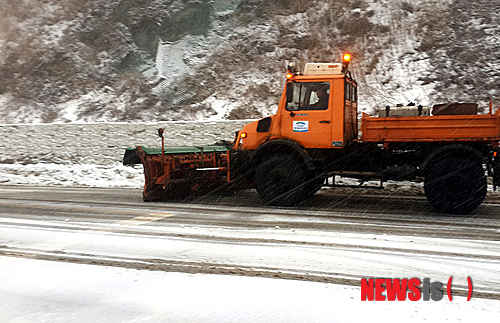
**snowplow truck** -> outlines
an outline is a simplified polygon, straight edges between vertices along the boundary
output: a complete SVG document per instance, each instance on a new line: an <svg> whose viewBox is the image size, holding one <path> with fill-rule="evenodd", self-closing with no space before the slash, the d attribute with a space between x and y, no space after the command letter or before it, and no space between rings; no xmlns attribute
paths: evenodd
<svg viewBox="0 0 500 323"><path fill-rule="evenodd" d="M488 177L492 177L494 190L500 184L500 108L493 114L491 101L488 114L477 114L477 104L454 103L434 106L435 114L429 112L431 108L414 105L382 108L377 117L363 113L358 126L357 95L357 83L348 69L350 57L345 55L341 63L307 63L303 72L298 72L297 64L289 63L284 88L276 114L248 124L235 134L235 141L200 147L164 147L163 129L158 129L162 142L162 148L126 148L124 165L143 164L145 179L143 201L156 201L226 190L255 188L263 202L270 205L294 206L309 198L324 185L331 185L329 179L338 176L353 178L363 181L374 180L386 181L423 180L425 193L430 204L440 213L455 214L469 214L481 205L487 193Z"/></svg>

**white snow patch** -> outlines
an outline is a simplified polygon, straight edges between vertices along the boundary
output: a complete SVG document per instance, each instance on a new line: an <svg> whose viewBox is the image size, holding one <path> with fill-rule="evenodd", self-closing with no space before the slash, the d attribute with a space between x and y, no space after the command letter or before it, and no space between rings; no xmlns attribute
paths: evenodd
<svg viewBox="0 0 500 323"><path fill-rule="evenodd" d="M12 94L8 93L3 93L5 94L0 94L0 108L2 108L2 106L7 105L11 100L12 102L13 98Z"/></svg>
<svg viewBox="0 0 500 323"><path fill-rule="evenodd" d="M379 316L385 322L419 322L423 320L430 322L463 321L497 322L500 312L500 301L475 298L468 302L464 297L454 297L452 302L447 301L365 302L360 301L360 287L310 282L251 277L174 273L65 263L8 257L0 257L0 282L4 299L0 306L0 321L73 322L87 322L91 321L108 322L237 322L241 323L276 322L368 322Z"/></svg>
<svg viewBox="0 0 500 323"><path fill-rule="evenodd" d="M56 24L50 25L45 25L41 28L43 31L41 39L44 44L47 45L57 45L64 35L64 31L72 24L72 21L61 21Z"/></svg>
<svg viewBox="0 0 500 323"><path fill-rule="evenodd" d="M118 163L111 166L95 165L81 164L83 165L41 163L24 165L16 163L17 164L0 164L0 184L27 184L37 186L75 186L98 187L119 187L142 188L144 179L142 166L127 167Z"/></svg>
<svg viewBox="0 0 500 323"><path fill-rule="evenodd" d="M232 100L224 99L219 99L216 95L212 95L203 102L210 105L215 112L215 114L207 118L208 121L218 120L222 120L225 115L229 114L230 111L237 107L241 105L241 102L237 101L236 99Z"/></svg>

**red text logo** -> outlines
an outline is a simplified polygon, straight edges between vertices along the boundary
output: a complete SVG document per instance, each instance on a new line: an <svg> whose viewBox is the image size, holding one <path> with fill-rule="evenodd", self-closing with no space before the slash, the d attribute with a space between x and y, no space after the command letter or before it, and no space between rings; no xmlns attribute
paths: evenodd
<svg viewBox="0 0 500 323"><path fill-rule="evenodd" d="M438 301L442 300L444 296L443 287L444 285L440 282L436 281L432 282L429 278L425 278L423 282L417 278L413 278L409 279L361 279L361 301L406 301L407 299L411 301L416 301L420 300L429 301L429 300ZM452 277L450 277L448 281L446 292L450 301L452 301L451 287L452 281ZM469 288L467 301L469 301L472 295L472 282L469 276L467 279Z"/></svg>

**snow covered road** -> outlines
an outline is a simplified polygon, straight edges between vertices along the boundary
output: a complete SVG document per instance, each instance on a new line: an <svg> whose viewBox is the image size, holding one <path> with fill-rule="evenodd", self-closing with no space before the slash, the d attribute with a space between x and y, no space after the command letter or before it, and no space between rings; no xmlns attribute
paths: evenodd
<svg viewBox="0 0 500 323"><path fill-rule="evenodd" d="M0 194L0 321L5 322L295 322L364 322L378 314L388 322L429 320L435 322L480 319L484 322L495 322L500 314L500 219L499 204L490 199L471 217L451 217L434 214L420 196L386 195L336 194L323 189L313 202L297 208L274 208L262 206L254 190L241 191L235 195L209 197L166 203L143 203L138 189L114 189L50 187L1 186ZM365 278L414 278L445 282L453 276L453 303L445 299L439 302L360 302L360 279ZM467 277L471 277L474 287L472 300L467 303Z"/></svg>
<svg viewBox="0 0 500 323"><path fill-rule="evenodd" d="M67 263L10 257L0 257L0 289L2 293L0 305L0 322L36 322L65 323L109 322L232 323L257 323L262 322L285 323L314 322L318 323L383 321L388 322L446 322L497 322L500 311L500 301L476 298L468 302L462 297L456 297L453 302L446 301L434 302L363 302L359 301L360 287L268 278L163 272Z"/></svg>
<svg viewBox="0 0 500 323"><path fill-rule="evenodd" d="M0 254L39 259L153 270L272 277L287 279L346 284L359 286L361 278L375 277L386 278L426 278L446 282L450 276L454 277L453 294L460 296L467 295L467 277L472 277L474 284L474 297L498 299L500 295L500 285L497 280L500 275L500 221L498 217L484 216L449 218L434 214L412 215L326 210L322 207L303 209L233 206L234 196L211 205L199 202L167 203L144 203L136 198L137 190L74 189L6 187L0 191ZM256 193L244 192L240 199Z"/></svg>

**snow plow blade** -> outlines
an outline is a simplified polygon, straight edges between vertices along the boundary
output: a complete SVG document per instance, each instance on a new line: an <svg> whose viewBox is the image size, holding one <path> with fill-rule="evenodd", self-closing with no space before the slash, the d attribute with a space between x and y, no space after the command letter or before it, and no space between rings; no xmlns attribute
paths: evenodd
<svg viewBox="0 0 500 323"><path fill-rule="evenodd" d="M144 167L145 183L143 194L143 201L159 201L199 194L206 194L219 188L230 181L229 162L229 153L230 147L224 146L180 147L165 148L163 152L161 148L148 148L140 146L134 149L130 147L126 149L123 162L124 165L132 165L141 163Z"/></svg>
<svg viewBox="0 0 500 323"><path fill-rule="evenodd" d="M123 165L129 166L130 165L141 164L141 161L139 157L134 148L126 148L126 149L123 160Z"/></svg>

